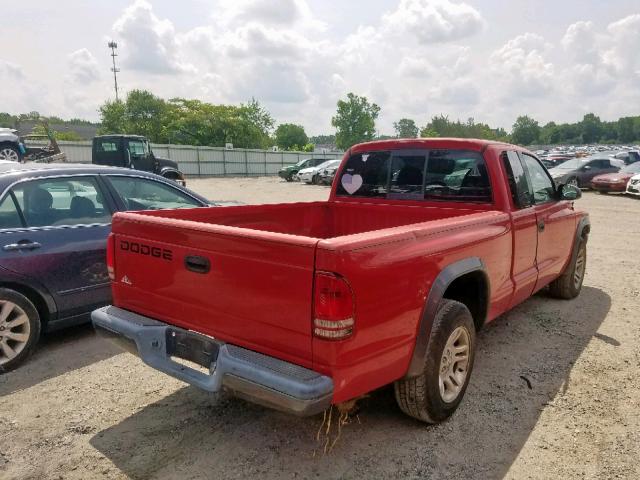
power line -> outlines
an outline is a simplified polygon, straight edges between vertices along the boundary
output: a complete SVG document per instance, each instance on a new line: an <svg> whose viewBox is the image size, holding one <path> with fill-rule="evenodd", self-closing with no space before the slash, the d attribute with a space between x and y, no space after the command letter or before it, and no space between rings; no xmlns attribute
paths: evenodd
<svg viewBox="0 0 640 480"><path fill-rule="evenodd" d="M117 73L120 72L120 69L116 68L116 62L115 58L117 55L116 51L117 47L117 43L113 41L109 41L111 42L108 42L108 47L111 48L112 52L111 54L113 62L113 66L111 69L114 75L114 79L115 93L116 101L118 101L118 92Z"/></svg>

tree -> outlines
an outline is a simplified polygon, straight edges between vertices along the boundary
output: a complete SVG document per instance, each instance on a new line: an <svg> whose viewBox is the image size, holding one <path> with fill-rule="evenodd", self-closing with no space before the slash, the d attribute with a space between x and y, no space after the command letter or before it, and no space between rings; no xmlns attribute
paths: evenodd
<svg viewBox="0 0 640 480"><path fill-rule="evenodd" d="M397 121L399 122L394 122L394 127L396 134L397 138L416 138L418 135L418 127L413 119L404 118Z"/></svg>
<svg viewBox="0 0 640 480"><path fill-rule="evenodd" d="M275 137L277 146L285 150L293 150L294 146L301 148L307 144L309 141L303 126L287 123L285 124L280 124L275 131Z"/></svg>
<svg viewBox="0 0 640 480"><path fill-rule="evenodd" d="M524 145L529 145L540 140L541 129L537 121L525 115L526 116L519 116L513 126L511 134L512 141L517 144Z"/></svg>
<svg viewBox="0 0 640 480"><path fill-rule="evenodd" d="M121 101L106 101L99 109L101 120L101 126L98 130L98 134L103 134L126 133L127 128L126 119L126 105Z"/></svg>
<svg viewBox="0 0 640 480"><path fill-rule="evenodd" d="M582 131L582 141L585 143L593 143L599 141L603 133L603 127L600 118L593 114L594 113L590 113L585 115L579 125Z"/></svg>
<svg viewBox="0 0 640 480"><path fill-rule="evenodd" d="M373 139L375 134L375 123L380 111L380 107L374 103L370 103L366 97L349 93L346 100L339 100L337 104L337 113L332 119L332 124L336 129L336 145L340 148L345 150L351 147L352 145Z"/></svg>

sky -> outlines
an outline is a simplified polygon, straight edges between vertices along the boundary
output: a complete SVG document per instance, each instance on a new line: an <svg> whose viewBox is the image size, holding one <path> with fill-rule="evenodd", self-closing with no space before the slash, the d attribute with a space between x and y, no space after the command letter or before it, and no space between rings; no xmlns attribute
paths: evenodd
<svg viewBox="0 0 640 480"><path fill-rule="evenodd" d="M15 114L37 110L42 114L99 120L99 105L115 97L108 40L117 41L120 93L145 88L164 98L194 98L213 103L238 104L256 97L280 123L302 124L310 135L334 133L331 122L338 100L350 92L365 96L382 108L376 127L380 134L393 134L393 123L401 118L413 118L420 127L440 113L464 121L470 118L509 130L519 115L527 114L541 122L575 122L591 111L606 121L640 113L640 3L636 0L463 0L180 0L112 0L108 2L85 0L24 0L4 4L2 17L17 19L2 26L0 38L0 110Z"/></svg>

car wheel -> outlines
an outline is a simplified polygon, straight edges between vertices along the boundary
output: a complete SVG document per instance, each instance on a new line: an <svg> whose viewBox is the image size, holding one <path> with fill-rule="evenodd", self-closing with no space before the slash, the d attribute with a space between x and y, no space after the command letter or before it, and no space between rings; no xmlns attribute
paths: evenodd
<svg viewBox="0 0 640 480"><path fill-rule="evenodd" d="M290 175L286 177L285 176L285 180L288 182L292 182L293 180L292 176Z"/></svg>
<svg viewBox="0 0 640 480"><path fill-rule="evenodd" d="M314 185L318 185L319 181L319 176L317 175L313 175L311 183Z"/></svg>
<svg viewBox="0 0 640 480"><path fill-rule="evenodd" d="M9 145L2 145L0 148L0 160L5 160L18 162L20 157L19 156L19 151L16 147Z"/></svg>
<svg viewBox="0 0 640 480"><path fill-rule="evenodd" d="M577 188L579 188L579 183L577 177L572 177L567 181L567 185L571 185Z"/></svg>
<svg viewBox="0 0 640 480"><path fill-rule="evenodd" d="M422 373L416 377L396 381L394 386L396 400L400 408L405 414L427 423L439 423L451 416L460 404L466 390L473 366L475 349L475 326L470 312L464 304L452 300L442 299L435 316L427 350L426 360Z"/></svg>
<svg viewBox="0 0 640 480"><path fill-rule="evenodd" d="M28 357L39 340L41 327L39 315L33 303L25 296L13 290L0 288L0 373L15 369Z"/></svg>
<svg viewBox="0 0 640 480"><path fill-rule="evenodd" d="M583 282L586 269L587 254L586 247L586 239L581 239L578 247L578 252L575 259L557 279L550 283L549 288L550 294L554 297L564 299L573 299L579 295Z"/></svg>

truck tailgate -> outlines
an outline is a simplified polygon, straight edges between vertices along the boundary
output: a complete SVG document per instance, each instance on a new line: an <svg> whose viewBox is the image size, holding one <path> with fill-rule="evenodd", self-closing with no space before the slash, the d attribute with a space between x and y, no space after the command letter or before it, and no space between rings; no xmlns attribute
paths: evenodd
<svg viewBox="0 0 640 480"><path fill-rule="evenodd" d="M115 214L113 222L115 278L113 284L114 305L184 328L200 332L219 339L311 368L311 315L314 261L317 239L305 237L153 216L129 212Z"/></svg>

